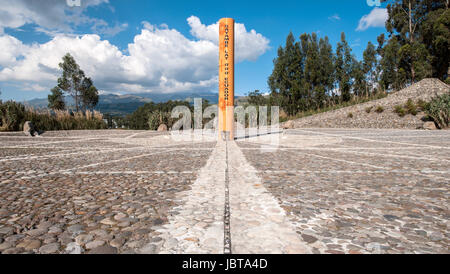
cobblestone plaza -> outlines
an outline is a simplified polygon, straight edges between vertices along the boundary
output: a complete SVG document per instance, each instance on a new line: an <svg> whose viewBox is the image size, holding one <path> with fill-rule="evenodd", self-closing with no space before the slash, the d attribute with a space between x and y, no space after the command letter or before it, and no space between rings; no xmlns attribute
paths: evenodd
<svg viewBox="0 0 450 274"><path fill-rule="evenodd" d="M267 136L218 143L215 138L174 142L168 133L123 130L48 132L39 137L26 137L21 133L0 133L0 253L223 253L228 247L232 253L449 253L449 235L450 131L339 129L295 129L278 134L279 145L273 145ZM224 205L229 202L229 216L225 218ZM230 246L223 246L227 232ZM228 217L229 227L223 224Z"/></svg>

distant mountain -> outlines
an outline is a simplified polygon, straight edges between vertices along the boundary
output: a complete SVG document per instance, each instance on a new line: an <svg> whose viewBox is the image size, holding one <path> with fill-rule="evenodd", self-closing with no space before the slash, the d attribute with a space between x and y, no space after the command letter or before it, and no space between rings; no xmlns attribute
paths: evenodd
<svg viewBox="0 0 450 274"><path fill-rule="evenodd" d="M201 93L145 93L133 94L133 95L151 99L154 103L166 102L170 100L175 101L186 101L193 102L194 97L195 98L201 98L207 100L211 103L217 103L218 99L218 94L216 93L205 92Z"/></svg>
<svg viewBox="0 0 450 274"><path fill-rule="evenodd" d="M174 101L188 101L192 103L194 98L200 98L208 100L212 104L218 103L218 94L204 92L206 93L145 93L121 95L113 94L101 94L99 97L99 103L95 109L105 114L107 113L113 115L125 115L133 113L136 109L145 104L151 102L159 103L171 100ZM47 108L48 103L47 98L40 98L23 102L27 105L39 109ZM66 104L70 106L74 105L74 100L70 97L66 96L65 98Z"/></svg>

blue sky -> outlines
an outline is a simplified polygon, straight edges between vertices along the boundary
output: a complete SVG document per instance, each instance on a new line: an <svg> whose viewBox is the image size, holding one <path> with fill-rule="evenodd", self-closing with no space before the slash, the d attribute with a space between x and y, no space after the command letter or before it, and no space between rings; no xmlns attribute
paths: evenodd
<svg viewBox="0 0 450 274"><path fill-rule="evenodd" d="M267 79L272 70L272 61L276 56L277 47L284 44L287 35L291 30L297 38L303 33L317 32L320 37L327 36L334 47L344 30L355 55L360 59L368 41L376 42L376 37L385 30L382 23L386 10L368 5L367 0L320 1L229 1L222 3L215 1L149 1L127 0L81 0L81 7L68 7L65 0L0 0L0 14L7 14L0 21L0 77L1 99L25 100L46 97L59 74L57 64L64 52L71 52L99 89L106 93L209 91L217 92L215 37L214 26L221 17L232 17L246 29L241 31L239 61L236 65L236 94L243 95L255 89L268 92ZM14 9L7 7L14 4Z"/></svg>

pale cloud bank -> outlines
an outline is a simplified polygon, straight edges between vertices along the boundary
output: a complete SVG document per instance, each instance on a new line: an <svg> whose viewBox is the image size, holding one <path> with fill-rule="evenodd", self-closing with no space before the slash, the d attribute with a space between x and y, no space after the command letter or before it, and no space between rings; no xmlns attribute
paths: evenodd
<svg viewBox="0 0 450 274"><path fill-rule="evenodd" d="M384 27L388 17L387 9L383 8L374 8L368 15L364 15L360 20L358 26L356 30L359 31L363 31L371 27Z"/></svg>
<svg viewBox="0 0 450 274"><path fill-rule="evenodd" d="M38 91L54 86L60 73L58 65L63 55L68 52L72 54L86 74L94 79L96 85L99 89L110 92L156 92L201 91L215 89L217 82L218 50L218 23L208 25L202 24L198 17L192 16L187 19L194 39L190 39L175 29L170 29L167 25L157 26L144 21L140 33L134 37L133 42L129 44L127 50L122 51L108 41L95 34L78 35L58 33L48 42L40 44L25 44L14 37L6 34L0 35L0 81L8 82L21 85L28 90L33 87ZM269 49L269 40L254 30L247 31L244 24L236 23L236 43L237 61L255 60Z"/></svg>

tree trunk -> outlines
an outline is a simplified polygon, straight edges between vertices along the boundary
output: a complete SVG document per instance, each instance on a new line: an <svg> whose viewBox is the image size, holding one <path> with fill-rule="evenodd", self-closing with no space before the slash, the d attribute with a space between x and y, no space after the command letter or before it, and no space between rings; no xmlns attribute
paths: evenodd
<svg viewBox="0 0 450 274"><path fill-rule="evenodd" d="M74 97L75 100L76 112L79 112L79 106L78 99L79 101L78 96L76 93Z"/></svg>

